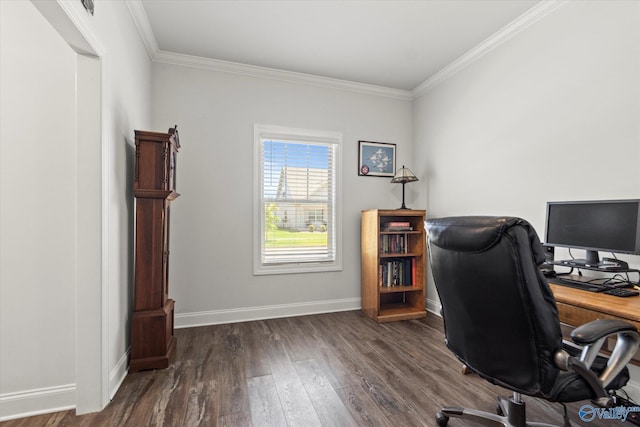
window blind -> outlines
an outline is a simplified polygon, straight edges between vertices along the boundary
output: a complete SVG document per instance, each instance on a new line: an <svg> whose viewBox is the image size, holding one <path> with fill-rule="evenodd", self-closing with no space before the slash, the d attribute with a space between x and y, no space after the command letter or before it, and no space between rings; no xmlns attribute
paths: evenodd
<svg viewBox="0 0 640 427"><path fill-rule="evenodd" d="M329 141L305 140L298 140L265 136L260 138L260 158L262 180L260 201L262 221L262 243L261 264L316 263L335 261L336 249L336 226L335 222L336 198L336 161L337 143Z"/></svg>

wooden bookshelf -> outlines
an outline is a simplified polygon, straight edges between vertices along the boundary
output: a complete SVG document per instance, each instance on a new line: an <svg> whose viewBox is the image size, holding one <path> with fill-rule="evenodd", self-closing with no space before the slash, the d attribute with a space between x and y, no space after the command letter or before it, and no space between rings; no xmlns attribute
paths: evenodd
<svg viewBox="0 0 640 427"><path fill-rule="evenodd" d="M361 220L361 277L362 311L378 323L426 317L425 300L425 286L426 247L424 225L425 211L405 209L391 210L374 209L362 211Z"/></svg>

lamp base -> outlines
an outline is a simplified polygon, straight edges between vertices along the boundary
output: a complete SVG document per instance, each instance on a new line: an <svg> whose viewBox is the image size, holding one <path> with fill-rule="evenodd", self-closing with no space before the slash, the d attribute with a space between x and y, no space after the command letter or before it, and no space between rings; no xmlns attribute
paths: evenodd
<svg viewBox="0 0 640 427"><path fill-rule="evenodd" d="M402 186L402 203L401 207L396 210L410 210L410 208L407 208L405 204L405 184L403 181Z"/></svg>

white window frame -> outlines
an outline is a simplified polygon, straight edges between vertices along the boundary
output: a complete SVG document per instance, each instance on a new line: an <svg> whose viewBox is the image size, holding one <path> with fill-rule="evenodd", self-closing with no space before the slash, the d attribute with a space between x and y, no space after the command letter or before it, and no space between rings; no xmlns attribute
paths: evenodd
<svg viewBox="0 0 640 427"><path fill-rule="evenodd" d="M342 200L341 179L342 133L330 131L301 129L268 125L254 124L254 228L253 232L254 238L254 275L302 273L334 271L342 271ZM335 245L334 260L321 262L289 262L274 264L261 262L264 248L264 204L262 203L263 167L261 149L262 151L262 139L270 139L288 141L315 142L335 144L336 154L334 161L335 175L335 194L334 227L333 237Z"/></svg>

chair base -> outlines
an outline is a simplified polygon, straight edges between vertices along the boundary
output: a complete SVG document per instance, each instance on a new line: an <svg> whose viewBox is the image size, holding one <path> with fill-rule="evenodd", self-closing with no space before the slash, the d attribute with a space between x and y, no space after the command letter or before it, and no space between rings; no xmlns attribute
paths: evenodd
<svg viewBox="0 0 640 427"><path fill-rule="evenodd" d="M559 427L548 423L530 422L526 420L526 409L525 404L516 392L513 396L509 398L499 397L496 409L497 414L487 412L474 409L455 407L444 407L436 416L436 420L439 427L445 427L450 417L459 418L489 426L518 427L524 427L528 426L535 427ZM565 420L565 425L567 425L568 420Z"/></svg>

